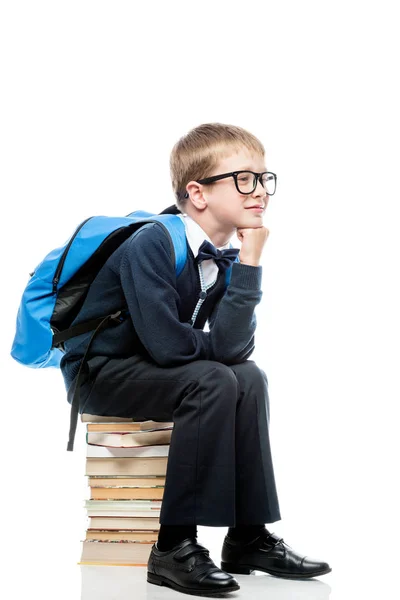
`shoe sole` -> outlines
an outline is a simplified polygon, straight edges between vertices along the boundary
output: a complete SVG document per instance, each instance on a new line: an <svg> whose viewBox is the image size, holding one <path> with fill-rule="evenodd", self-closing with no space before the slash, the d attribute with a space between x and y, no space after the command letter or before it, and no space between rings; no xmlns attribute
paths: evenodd
<svg viewBox="0 0 400 600"><path fill-rule="evenodd" d="M147 581L150 583L161 586L166 586L176 590L187 594L203 596L209 596L225 594L235 591L239 590L241 586L236 585L227 589L219 588L207 590L196 589L186 588L177 584L176 583L161 576L147 572Z"/></svg>
<svg viewBox="0 0 400 600"><path fill-rule="evenodd" d="M276 577L288 579L306 579L321 576L327 574L333 570L330 568L313 573L299 574L283 573L259 567L256 567L248 565L232 565L229 563L221 562L221 569L231 574L245 574L247 575L256 570L265 572Z"/></svg>

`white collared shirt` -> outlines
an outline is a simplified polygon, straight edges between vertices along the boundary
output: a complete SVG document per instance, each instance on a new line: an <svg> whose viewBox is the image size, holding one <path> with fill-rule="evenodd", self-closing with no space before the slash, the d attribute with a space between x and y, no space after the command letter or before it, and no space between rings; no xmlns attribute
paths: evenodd
<svg viewBox="0 0 400 600"><path fill-rule="evenodd" d="M196 221L193 220L190 216L185 213L176 215L184 222L188 242L195 258L197 257L200 247L205 239L214 245L212 241ZM213 259L208 259L201 262L201 267L205 284L208 287L216 281L219 269L217 265ZM230 247L230 242L218 248L220 251Z"/></svg>

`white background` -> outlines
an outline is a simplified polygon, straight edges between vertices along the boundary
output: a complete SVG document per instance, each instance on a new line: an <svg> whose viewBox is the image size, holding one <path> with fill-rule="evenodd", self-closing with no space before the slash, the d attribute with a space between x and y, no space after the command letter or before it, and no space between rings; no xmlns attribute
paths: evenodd
<svg viewBox="0 0 400 600"><path fill-rule="evenodd" d="M169 176L169 152L179 137L202 122L220 122L240 125L255 134L266 145L266 167L278 174L277 194L271 197L264 224L271 230L263 255L263 301L257 308L257 348L252 357L268 374L271 405L271 438L282 520L269 527L298 551L330 562L334 572L323 579L332 587L332 598L353 598L364 589L389 588L395 598L399 585L391 579L398 564L398 437L400 300L399 283L399 159L398 24L394 2L201 2L86 2L13 2L1 5L0 20L1 84L1 200L2 204L1 265L2 535L3 563L16 597L77 598L80 592L79 560L86 522L82 500L88 496L85 467L85 429L79 422L75 452L66 453L70 415L61 374L58 370L32 370L16 363L9 357L19 302L30 273L51 249L64 243L83 219L95 214L124 215L137 209L159 212L174 202ZM200 528L199 542L209 546L216 564L225 528Z"/></svg>

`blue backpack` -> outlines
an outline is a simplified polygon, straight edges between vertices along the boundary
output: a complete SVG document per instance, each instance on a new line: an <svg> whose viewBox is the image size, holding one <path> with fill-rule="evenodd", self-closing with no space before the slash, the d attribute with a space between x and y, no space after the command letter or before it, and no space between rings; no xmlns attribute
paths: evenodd
<svg viewBox="0 0 400 600"><path fill-rule="evenodd" d="M96 335L105 328L118 324L127 317L128 312L125 307L113 314L73 326L71 325L81 309L91 284L106 261L121 244L147 223L159 222L165 229L171 241L171 253L175 260L175 267L177 276L181 273L187 259L187 251L185 225L177 215L175 207L170 207L158 215L142 211L136 211L124 217L93 216L83 221L64 245L50 252L35 269L24 291L17 316L16 332L10 355L21 364L34 368L59 367L64 351L63 344L66 340L90 331L94 331L88 345L77 376L68 392L68 400L71 404L71 415L68 450L72 451L79 410L79 390L84 373L83 368L88 352ZM231 268L226 273L226 284L229 283Z"/></svg>

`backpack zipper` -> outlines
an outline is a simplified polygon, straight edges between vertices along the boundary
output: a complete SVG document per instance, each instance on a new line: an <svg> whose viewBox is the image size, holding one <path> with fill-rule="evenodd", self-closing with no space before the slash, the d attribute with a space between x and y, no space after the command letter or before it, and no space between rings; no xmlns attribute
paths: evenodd
<svg viewBox="0 0 400 600"><path fill-rule="evenodd" d="M56 270L52 283L52 292L54 295L57 291L57 287L61 276L62 270L69 250L74 240L81 229L89 220L94 217L90 217L83 221L78 227L72 236L65 249L61 257Z"/></svg>

